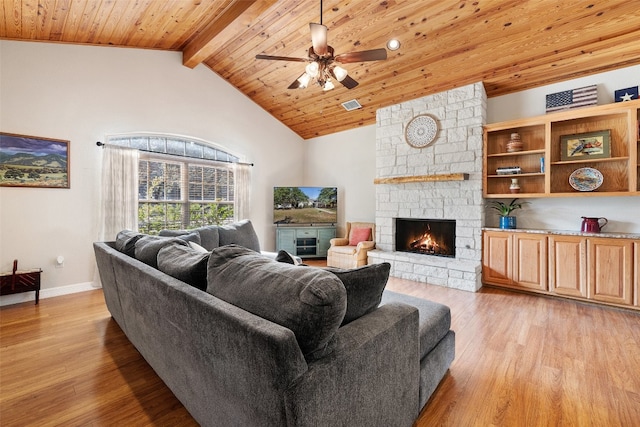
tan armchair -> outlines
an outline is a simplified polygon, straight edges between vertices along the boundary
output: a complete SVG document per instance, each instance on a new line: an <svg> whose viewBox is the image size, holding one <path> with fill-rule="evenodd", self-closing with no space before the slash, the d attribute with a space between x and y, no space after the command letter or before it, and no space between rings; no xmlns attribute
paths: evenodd
<svg viewBox="0 0 640 427"><path fill-rule="evenodd" d="M331 245L327 253L327 266L341 268L352 268L367 265L367 252L375 247L375 224L366 222L346 222L346 232L344 238L334 238L329 241ZM359 233L367 234L369 237L364 237L356 238ZM354 245L348 243L355 243L354 239L359 240L365 239ZM369 229L370 233L364 232L363 229Z"/></svg>

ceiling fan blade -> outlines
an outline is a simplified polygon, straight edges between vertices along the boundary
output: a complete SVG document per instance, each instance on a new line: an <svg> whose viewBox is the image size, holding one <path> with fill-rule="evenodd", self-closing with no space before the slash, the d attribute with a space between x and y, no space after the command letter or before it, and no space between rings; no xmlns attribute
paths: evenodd
<svg viewBox="0 0 640 427"><path fill-rule="evenodd" d="M311 36L313 49L316 55L321 56L326 55L328 51L327 36L327 27L321 24L314 23L310 23Z"/></svg>
<svg viewBox="0 0 640 427"><path fill-rule="evenodd" d="M346 76L340 83L348 89L351 89L356 87L359 83L355 80L349 76Z"/></svg>
<svg viewBox="0 0 640 427"><path fill-rule="evenodd" d="M298 58L290 57L278 56L274 56L258 54L257 56L256 54L256 59L277 60L286 61L305 62L309 62L309 58Z"/></svg>
<svg viewBox="0 0 640 427"><path fill-rule="evenodd" d="M334 60L341 63L350 63L370 61L383 60L387 59L387 53L385 48L379 48L381 49L376 49L364 51L346 53L337 55Z"/></svg>
<svg viewBox="0 0 640 427"><path fill-rule="evenodd" d="M302 77L305 73L302 74L302 75L295 80L289 85L287 89L294 89L303 88L300 81Z"/></svg>

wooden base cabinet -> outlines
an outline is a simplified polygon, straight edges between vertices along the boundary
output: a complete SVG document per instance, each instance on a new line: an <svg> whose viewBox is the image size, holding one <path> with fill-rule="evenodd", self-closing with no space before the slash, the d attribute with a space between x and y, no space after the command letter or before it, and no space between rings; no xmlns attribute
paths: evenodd
<svg viewBox="0 0 640 427"><path fill-rule="evenodd" d="M513 261L512 248L512 237L510 233L485 231L483 235L483 258L482 277L484 282L497 285L512 285L512 265Z"/></svg>
<svg viewBox="0 0 640 427"><path fill-rule="evenodd" d="M546 235L484 231L483 261L483 281L487 283L543 291L547 290L547 252Z"/></svg>
<svg viewBox="0 0 640 427"><path fill-rule="evenodd" d="M632 263L633 241L621 239L587 238L588 291L588 298L593 300L618 304L632 305L633 264Z"/></svg>
<svg viewBox="0 0 640 427"><path fill-rule="evenodd" d="M634 269L633 292L634 304L636 307L640 307L640 295L639 297L640 289L640 241L634 241Z"/></svg>
<svg viewBox="0 0 640 427"><path fill-rule="evenodd" d="M549 291L554 294L575 297L587 298L587 259L586 255L587 251L586 238L579 236L573 236L551 235L548 240L549 242Z"/></svg>
<svg viewBox="0 0 640 427"><path fill-rule="evenodd" d="M528 233L524 231L498 231L484 230L483 235L483 283L490 285L513 288L619 306L640 309L640 241L629 238L607 237L553 233Z"/></svg>

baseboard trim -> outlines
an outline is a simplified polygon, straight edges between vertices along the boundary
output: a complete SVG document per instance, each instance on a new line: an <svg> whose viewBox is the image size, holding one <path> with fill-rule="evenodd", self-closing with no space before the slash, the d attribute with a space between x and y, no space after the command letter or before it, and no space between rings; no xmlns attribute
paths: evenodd
<svg viewBox="0 0 640 427"><path fill-rule="evenodd" d="M98 289L94 282L85 282L76 284L52 288L42 289L40 291L40 300L53 297L70 294ZM0 307L3 306L16 304L31 301L35 301L35 292L26 292L24 293L0 296Z"/></svg>

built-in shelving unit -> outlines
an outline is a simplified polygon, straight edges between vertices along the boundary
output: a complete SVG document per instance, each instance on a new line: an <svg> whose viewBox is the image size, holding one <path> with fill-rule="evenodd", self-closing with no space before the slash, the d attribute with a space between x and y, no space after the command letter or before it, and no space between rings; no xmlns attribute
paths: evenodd
<svg viewBox="0 0 640 427"><path fill-rule="evenodd" d="M531 118L486 125L484 133L483 195L487 198L506 198L515 196L509 189L512 178L517 178L520 186L519 198L536 197L564 197L640 195L640 100L564 111ZM593 159L561 160L561 140L563 136L601 131L610 129L610 157ZM594 168L601 172L604 178L601 186L593 191L577 191L569 184L569 177L576 169L584 167ZM520 134L524 149L517 152L507 152L507 145L513 132ZM521 168L522 173L510 175L497 175L497 168L516 166Z"/></svg>

